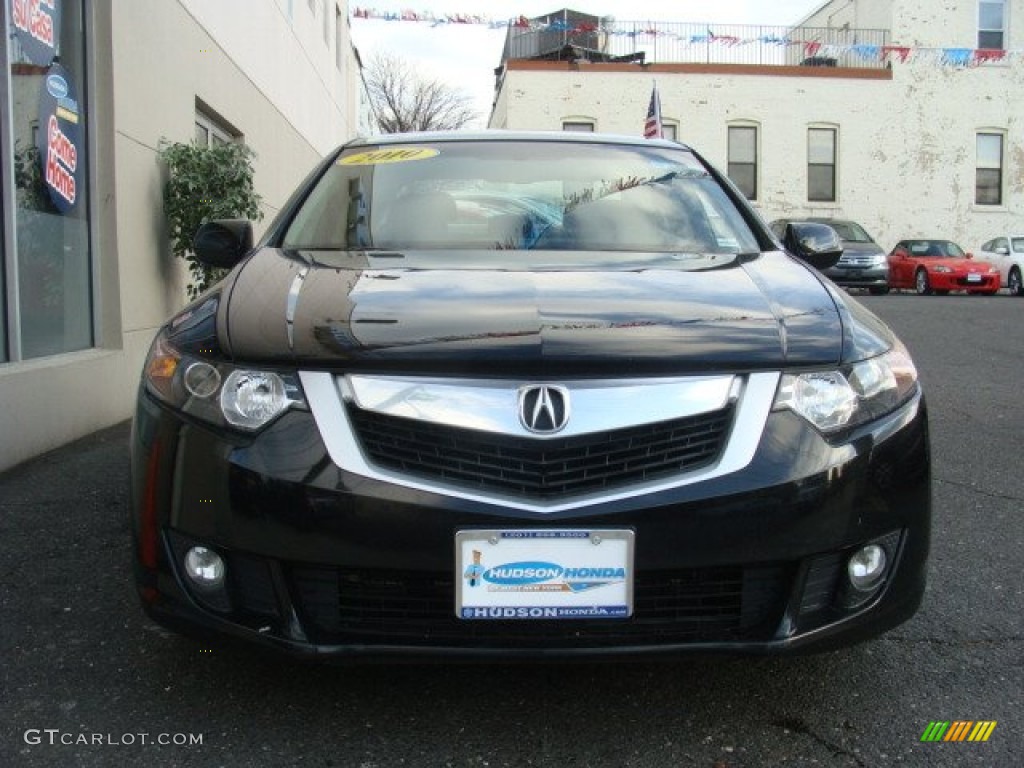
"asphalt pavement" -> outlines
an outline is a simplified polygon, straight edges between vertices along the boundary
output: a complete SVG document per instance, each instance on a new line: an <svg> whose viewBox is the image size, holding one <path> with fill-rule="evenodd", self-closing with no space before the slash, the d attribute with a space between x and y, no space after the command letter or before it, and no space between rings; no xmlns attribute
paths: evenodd
<svg viewBox="0 0 1024 768"><path fill-rule="evenodd" d="M1024 333L1024 298L896 295L860 298L902 335L918 365L930 404L936 499L929 589L917 617L875 641L835 653L793 658L717 658L655 663L350 667L303 664L197 644L159 629L142 615L131 584L128 513L128 424L108 429L0 475L0 766L307 766L373 768L404 766L498 768L601 766L740 768L752 766L1024 766L1024 503ZM920 740L930 721L996 721L988 742L928 743Z"/></svg>

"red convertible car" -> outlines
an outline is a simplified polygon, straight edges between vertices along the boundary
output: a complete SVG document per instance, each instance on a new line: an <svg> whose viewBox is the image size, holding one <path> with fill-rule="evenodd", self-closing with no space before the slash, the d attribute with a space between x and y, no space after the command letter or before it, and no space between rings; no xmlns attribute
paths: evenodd
<svg viewBox="0 0 1024 768"><path fill-rule="evenodd" d="M1000 289L1000 276L998 268L987 262L973 259L972 255L965 253L955 242L938 239L907 239L899 242L888 256L890 287L894 289L913 289L920 295L938 294L943 295L953 291L993 295Z"/></svg>

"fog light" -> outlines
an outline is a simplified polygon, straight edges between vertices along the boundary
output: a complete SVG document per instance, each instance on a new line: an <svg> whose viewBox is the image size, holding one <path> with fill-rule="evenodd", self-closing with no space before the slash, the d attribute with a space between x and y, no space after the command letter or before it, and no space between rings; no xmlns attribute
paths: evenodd
<svg viewBox="0 0 1024 768"><path fill-rule="evenodd" d="M217 553L202 546L197 546L189 549L186 554L184 560L185 572L192 583L201 590L206 591L218 590L224 585L225 565L223 560Z"/></svg>
<svg viewBox="0 0 1024 768"><path fill-rule="evenodd" d="M878 584L885 572L887 561L885 549L877 544L869 544L856 551L850 558L847 565L848 575L851 584L856 590L867 591L872 589Z"/></svg>

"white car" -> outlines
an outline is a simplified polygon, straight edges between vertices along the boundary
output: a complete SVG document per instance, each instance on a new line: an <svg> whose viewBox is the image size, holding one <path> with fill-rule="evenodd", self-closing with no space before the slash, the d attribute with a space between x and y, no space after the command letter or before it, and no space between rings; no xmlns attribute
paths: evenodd
<svg viewBox="0 0 1024 768"><path fill-rule="evenodd" d="M980 249L980 257L998 267L1001 277L1002 284L1006 286L1011 294L1017 296L1024 296L1024 286L1022 286L1022 274L1024 274L1024 235L1012 236L997 237L983 244Z"/></svg>

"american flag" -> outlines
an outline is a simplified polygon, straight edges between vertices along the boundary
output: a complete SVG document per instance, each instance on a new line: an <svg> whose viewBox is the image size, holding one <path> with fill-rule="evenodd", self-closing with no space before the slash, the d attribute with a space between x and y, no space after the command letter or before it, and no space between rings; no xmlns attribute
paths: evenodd
<svg viewBox="0 0 1024 768"><path fill-rule="evenodd" d="M663 138L660 97L655 83L653 88L644 128L644 137L649 139L652 138Z"/></svg>

